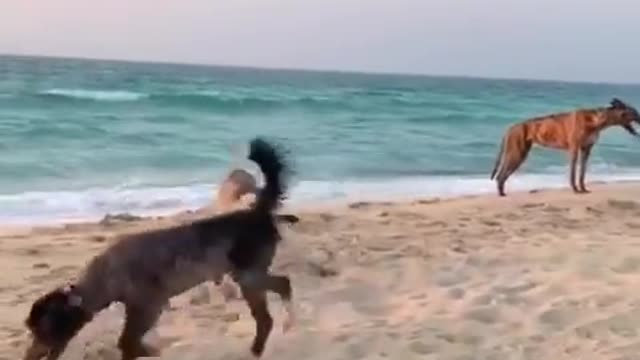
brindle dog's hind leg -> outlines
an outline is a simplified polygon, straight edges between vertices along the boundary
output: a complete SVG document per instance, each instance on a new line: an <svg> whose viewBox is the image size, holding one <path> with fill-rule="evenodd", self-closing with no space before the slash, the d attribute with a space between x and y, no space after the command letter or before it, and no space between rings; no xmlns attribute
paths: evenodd
<svg viewBox="0 0 640 360"><path fill-rule="evenodd" d="M593 145L587 145L582 147L580 151L580 162L579 185L579 191L582 193L589 193L585 186L585 176L587 168L588 161Z"/></svg>
<svg viewBox="0 0 640 360"><path fill-rule="evenodd" d="M505 153L502 166L496 180L498 192L500 196L505 196L504 186L507 180L522 164L526 159L530 151L532 146L532 142L525 142L521 144L521 148L518 152L514 153ZM507 148L505 151L509 150Z"/></svg>
<svg viewBox="0 0 640 360"><path fill-rule="evenodd" d="M126 304L126 318L125 325L119 340L118 345L122 353L122 360L133 360L139 357L158 356L160 351L142 342L143 337L156 323L161 314L166 301L161 302L153 303L144 305L132 304Z"/></svg>

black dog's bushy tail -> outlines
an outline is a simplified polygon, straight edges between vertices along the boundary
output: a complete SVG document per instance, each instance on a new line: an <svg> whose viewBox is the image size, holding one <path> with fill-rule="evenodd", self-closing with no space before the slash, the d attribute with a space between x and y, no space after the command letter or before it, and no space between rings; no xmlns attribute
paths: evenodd
<svg viewBox="0 0 640 360"><path fill-rule="evenodd" d="M254 204L254 210L261 212L272 212L278 207L286 191L286 182L285 177L290 170L286 162L284 149L258 137L253 139L250 143L250 149L248 158L257 164L264 176L265 180L265 184L259 193Z"/></svg>

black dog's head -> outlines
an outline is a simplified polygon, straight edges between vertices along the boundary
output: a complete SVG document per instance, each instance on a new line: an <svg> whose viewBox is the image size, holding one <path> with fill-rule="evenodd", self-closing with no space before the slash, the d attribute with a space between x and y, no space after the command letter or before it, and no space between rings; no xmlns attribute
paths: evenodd
<svg viewBox="0 0 640 360"><path fill-rule="evenodd" d="M52 352L61 352L67 344L90 319L92 315L82 308L82 299L76 292L74 286L67 286L62 288L58 288L44 295L34 302L25 323L33 337L33 341L24 360L38 360Z"/></svg>

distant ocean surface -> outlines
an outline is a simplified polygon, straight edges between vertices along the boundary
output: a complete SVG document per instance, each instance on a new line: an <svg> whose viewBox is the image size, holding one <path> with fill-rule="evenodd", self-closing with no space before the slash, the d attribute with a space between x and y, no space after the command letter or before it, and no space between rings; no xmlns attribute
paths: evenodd
<svg viewBox="0 0 640 360"><path fill-rule="evenodd" d="M294 152L295 176L292 183L291 202L302 202L351 198L372 200L392 197L447 196L495 191L489 176L502 134L508 124L533 116L585 106L602 106L615 96L640 107L640 86L550 82L264 70L235 68L17 57L0 57L0 223L43 222L98 219L107 213L126 212L137 214L159 215L203 206L212 199L216 183L221 180L239 150L255 134L278 138ZM640 142L617 128L606 132L593 152L589 180L640 180ZM508 183L508 190L566 186L566 159L563 153L536 149L520 172Z"/></svg>

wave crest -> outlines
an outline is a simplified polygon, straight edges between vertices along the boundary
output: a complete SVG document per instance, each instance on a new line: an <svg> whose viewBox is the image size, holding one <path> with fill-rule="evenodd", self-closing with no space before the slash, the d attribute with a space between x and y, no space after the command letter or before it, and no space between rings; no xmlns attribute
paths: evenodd
<svg viewBox="0 0 640 360"><path fill-rule="evenodd" d="M47 97L62 98L80 100L107 101L117 102L128 101L135 101L143 99L148 95L135 92L120 90L97 90L75 89L50 89L39 92L38 95Z"/></svg>
<svg viewBox="0 0 640 360"><path fill-rule="evenodd" d="M312 109L318 111L326 110L330 111L348 108L350 104L342 99L329 96L311 95L292 96L291 94L273 93L257 93L245 94L232 91L212 90L193 91L170 93L145 93L122 90L100 90L55 88L38 92L35 96L55 101L126 102L144 102L163 107L180 107L204 109L211 111L223 112L252 111L264 111L297 108Z"/></svg>

